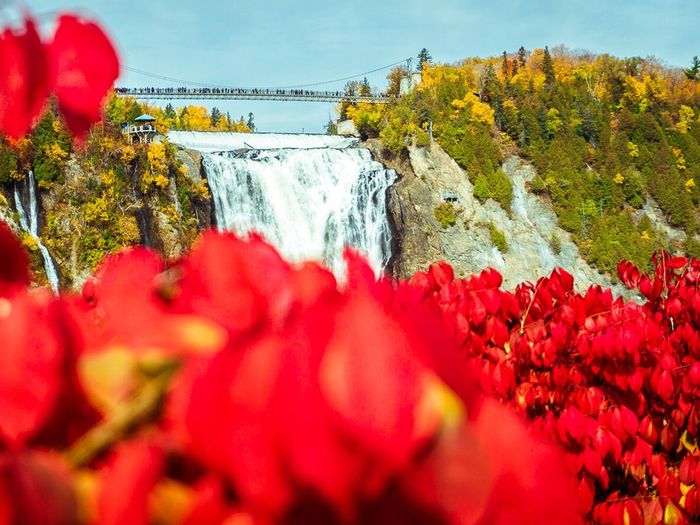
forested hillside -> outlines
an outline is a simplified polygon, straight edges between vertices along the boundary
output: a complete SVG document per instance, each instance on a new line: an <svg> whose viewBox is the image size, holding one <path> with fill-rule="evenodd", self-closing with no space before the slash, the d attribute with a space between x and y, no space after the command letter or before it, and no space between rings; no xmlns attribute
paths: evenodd
<svg viewBox="0 0 700 525"><path fill-rule="evenodd" d="M630 259L646 268L654 250L660 246L699 256L697 203L700 198L700 89L697 65L685 70L666 67L654 58L616 58L611 56L571 52L561 47L530 52L525 50L486 59L470 58L453 65L431 64L429 60L421 61L422 83L417 89L385 108L362 104L344 109L347 116L353 119L363 136L379 135L389 151L400 155L408 144L427 145L430 126L436 140L467 172L480 199L492 198L508 210L513 190L500 165L505 156L515 153L529 160L539 171L530 189L550 199L562 227L571 232L587 260L603 271L612 271L620 259ZM657 203L669 224L685 232L685 241L673 241L658 230L658 219L645 213ZM394 71L389 77L394 86L401 72Z"/></svg>
<svg viewBox="0 0 700 525"><path fill-rule="evenodd" d="M135 100L111 97L107 103L103 122L93 127L83 141L75 144L53 104L41 118L32 132L19 140L0 138L0 215L4 215L19 229L20 220L14 194L26 192L29 171L33 173L39 192L40 236L56 263L63 285L78 287L106 255L123 248L142 243L174 256L189 247L201 228L209 224L209 192L195 167L183 164L183 156L165 139L149 144L131 143L121 132L121 124L145 112L158 113L157 109L138 104ZM22 241L30 256L36 282L45 283L44 267L35 237L24 231ZM176 127L181 121L171 124L164 120L159 122L165 132L170 124Z"/></svg>

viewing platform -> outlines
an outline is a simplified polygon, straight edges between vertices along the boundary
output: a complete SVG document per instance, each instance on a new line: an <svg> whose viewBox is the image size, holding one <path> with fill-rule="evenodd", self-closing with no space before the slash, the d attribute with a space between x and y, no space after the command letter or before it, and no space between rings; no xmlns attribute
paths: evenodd
<svg viewBox="0 0 700 525"><path fill-rule="evenodd" d="M157 132L155 124L156 118L146 114L144 114L134 119L133 123L125 123L122 127L122 133L131 136L131 142L138 142L144 144L152 143Z"/></svg>

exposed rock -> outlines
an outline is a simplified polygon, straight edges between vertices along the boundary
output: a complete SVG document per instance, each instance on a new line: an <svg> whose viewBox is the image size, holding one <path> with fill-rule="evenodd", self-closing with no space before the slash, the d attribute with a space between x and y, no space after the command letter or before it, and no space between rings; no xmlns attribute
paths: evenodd
<svg viewBox="0 0 700 525"><path fill-rule="evenodd" d="M348 119L349 120L338 121L337 126L337 133L338 135L359 137L360 135L353 121Z"/></svg>
<svg viewBox="0 0 700 525"><path fill-rule="evenodd" d="M467 276L489 267L493 267L503 274L505 287L511 289L523 281L534 281L550 272L559 265L574 274L577 288L582 289L594 284L611 287L619 294L629 294L628 290L618 285L613 285L609 277L601 274L585 262L568 232L558 227L556 214L545 200L529 192L526 187L535 175L534 168L517 157L509 157L503 165L503 170L510 178L513 185L513 197L511 213L507 212L491 199L481 203L474 197L472 185L463 169L436 143L428 148L410 147L408 158L391 158L382 153L379 142L371 141L367 144L379 160L398 171L401 179L391 188L388 196L391 218L394 224L397 238L391 270L397 277L406 278L437 260L443 260L451 264L459 276ZM435 217L435 208L449 200L457 214L456 225L442 228ZM505 253L501 253L492 240L488 225L503 233L508 245Z"/></svg>

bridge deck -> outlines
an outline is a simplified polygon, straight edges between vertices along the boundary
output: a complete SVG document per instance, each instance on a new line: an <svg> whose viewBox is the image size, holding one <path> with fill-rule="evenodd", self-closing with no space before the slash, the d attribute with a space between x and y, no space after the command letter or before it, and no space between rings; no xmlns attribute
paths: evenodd
<svg viewBox="0 0 700 525"><path fill-rule="evenodd" d="M281 101L322 102L341 102L346 100L352 102L366 102L378 104L384 104L389 102L392 98L385 95L362 96L358 95L348 96L341 91L317 91L295 90L263 89L206 88L115 88L115 95L123 97L133 97L145 100L151 99L170 100L258 100Z"/></svg>

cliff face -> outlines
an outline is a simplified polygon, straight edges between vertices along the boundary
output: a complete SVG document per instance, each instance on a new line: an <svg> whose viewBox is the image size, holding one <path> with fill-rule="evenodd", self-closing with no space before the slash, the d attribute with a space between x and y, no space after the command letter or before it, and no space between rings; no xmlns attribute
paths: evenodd
<svg viewBox="0 0 700 525"><path fill-rule="evenodd" d="M176 257L188 249L200 230L211 226L211 206L205 183L202 177L201 156L195 152L175 150L173 159L169 164L167 176L162 187L145 187L143 180L145 167L139 158L129 163L102 165L94 165L77 155L71 156L63 166L61 180L53 182L49 187L37 188L37 202L39 238L49 251L63 288L79 289L106 254L137 244L142 244L158 251L168 258ZM46 284L45 264L34 238L22 231L13 197L15 183L26 194L28 179L0 187L0 219L8 223L22 240L29 254L36 284Z"/></svg>
<svg viewBox="0 0 700 525"><path fill-rule="evenodd" d="M473 187L463 169L436 144L427 148L411 147L406 158L388 157L377 141L369 141L367 145L380 160L397 170L401 179L389 190L389 211L397 235L391 270L396 276L407 278L436 260L443 260L451 264L459 276L467 276L492 266L503 274L505 287L512 288L524 280L534 281L559 265L574 274L577 287L583 288L593 284L612 286L610 278L598 272L583 260L569 233L558 227L556 215L545 200L528 191L529 184L535 175L534 169L516 157L509 157L502 166L513 184L513 199L510 214L490 198L482 203L474 196ZM617 293L627 293L622 287L613 286Z"/></svg>

